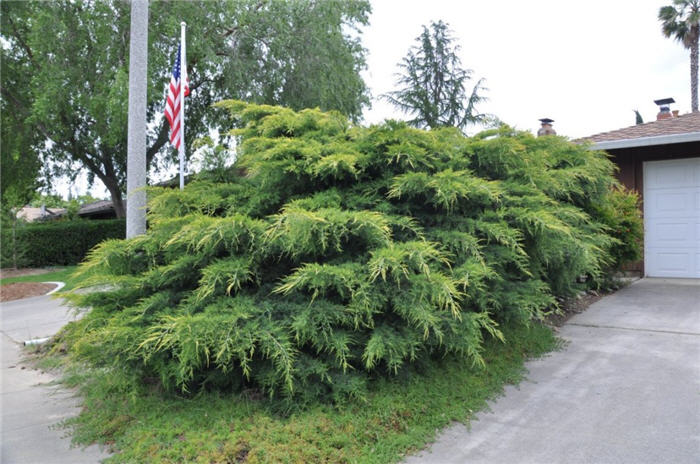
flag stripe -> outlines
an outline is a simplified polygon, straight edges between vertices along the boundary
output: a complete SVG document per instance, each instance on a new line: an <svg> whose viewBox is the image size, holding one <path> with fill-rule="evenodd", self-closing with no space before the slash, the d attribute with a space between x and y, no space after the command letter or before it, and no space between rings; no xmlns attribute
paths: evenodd
<svg viewBox="0 0 700 464"><path fill-rule="evenodd" d="M171 79L169 84L164 115L170 126L170 142L175 148L179 150L184 130L184 124L182 124L181 109L181 97L185 97L189 95L189 80L187 76L186 67L181 65L180 53L181 49L179 46L172 72ZM180 81L182 73L184 76L184 96L180 94Z"/></svg>

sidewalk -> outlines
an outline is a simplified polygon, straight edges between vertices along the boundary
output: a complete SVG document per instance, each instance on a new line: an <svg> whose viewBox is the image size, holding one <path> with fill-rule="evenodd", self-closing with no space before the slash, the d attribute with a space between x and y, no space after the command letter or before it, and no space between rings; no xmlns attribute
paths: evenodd
<svg viewBox="0 0 700 464"><path fill-rule="evenodd" d="M37 371L22 362L22 341L52 335L72 318L65 307L57 300L47 296L42 296L2 303L0 310L0 339L2 379L0 383L0 404L1 408L0 427L0 461L4 464L69 464L96 463L109 456L94 445L84 449L70 447L70 437L66 437L67 430L54 427L59 421L78 414L80 401L72 392L50 384L55 378L51 375Z"/></svg>

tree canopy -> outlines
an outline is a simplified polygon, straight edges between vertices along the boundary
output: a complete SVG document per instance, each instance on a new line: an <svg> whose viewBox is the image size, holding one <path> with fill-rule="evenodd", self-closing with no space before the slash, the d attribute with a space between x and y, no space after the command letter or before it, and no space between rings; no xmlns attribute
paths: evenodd
<svg viewBox="0 0 700 464"><path fill-rule="evenodd" d="M458 52L460 48L452 36L447 23L439 21L423 27L423 31L416 39L417 45L412 47L399 65L401 69L397 83L398 89L384 95L384 98L404 112L414 117L409 122L414 126L423 128L427 127L432 128L451 126L463 129L469 125L486 121L488 116L478 113L477 105L485 100L483 82L480 78L468 94L466 88L473 75L473 71L462 67Z"/></svg>
<svg viewBox="0 0 700 464"><path fill-rule="evenodd" d="M698 69L700 30L700 0L673 0L673 4L666 6L660 8L658 18L662 24L662 32L667 37L672 37L683 44L690 52L691 107L693 112L698 112Z"/></svg>
<svg viewBox="0 0 700 464"><path fill-rule="evenodd" d="M226 101L219 106L230 111L239 154L226 183L192 182L182 191L157 187L150 196L148 234L133 239L103 242L80 269L89 278L83 285L108 284L103 291L71 296L75 305L93 308L64 336L74 354L99 365L158 380L167 388L195 391L200 388L250 388L293 399L362 397L371 378L395 374L437 357L456 355L483 366L482 343L485 337L503 338L498 324L535 321L555 307L555 296L571 295L581 289L578 278L587 275L589 284L600 282L626 250L636 248L627 230L640 219L633 196L612 192L614 167L605 155L554 136L537 138L505 127L466 138L455 127L424 131L396 121L366 128L353 125L342 114ZM619 195L632 201L613 202ZM630 222L618 220L627 213Z"/></svg>
<svg viewBox="0 0 700 464"><path fill-rule="evenodd" d="M289 2L270 0L241 0L237 1L150 2L148 93L148 163L167 161L173 153L167 146L168 127L162 116L165 92L179 39L180 20L188 23L188 67L192 93L188 103L187 141L189 146L215 123L218 116L209 106L224 95L255 102L285 105L297 109L317 106L325 110L336 110L357 120L368 101L368 91L359 73L365 67L365 50L360 46L358 25L366 24L370 8L366 0L317 2L312 0ZM2 2L2 105L17 117L15 126L25 131L10 135L10 143L20 146L23 154L38 154L60 174L73 175L80 170L87 170L91 179L99 179L109 191L119 215L123 215L122 194L125 182L128 87L129 3L117 0Z"/></svg>
<svg viewBox="0 0 700 464"><path fill-rule="evenodd" d="M25 123L31 103L31 96L25 92L20 92L7 96L3 93L0 104L0 200L3 216L13 217L9 209L23 206L31 199L41 184L38 179L40 175L41 162L32 148L40 141L40 137L35 130ZM28 88L31 80L31 70L23 63L19 63L15 66L6 66L5 52L3 48L2 63L2 87L21 88ZM2 31L6 26L3 3ZM17 8L26 8L25 3L17 4Z"/></svg>
<svg viewBox="0 0 700 464"><path fill-rule="evenodd" d="M1 164L0 171L0 205L2 209L2 215L10 218L14 215L10 210L24 205L32 199L41 185L39 178L41 166L40 160L32 153L27 151L25 144L28 138L32 138L34 134L24 128L22 124L9 109L5 108L5 105L0 105L0 113L2 111L0 153Z"/></svg>

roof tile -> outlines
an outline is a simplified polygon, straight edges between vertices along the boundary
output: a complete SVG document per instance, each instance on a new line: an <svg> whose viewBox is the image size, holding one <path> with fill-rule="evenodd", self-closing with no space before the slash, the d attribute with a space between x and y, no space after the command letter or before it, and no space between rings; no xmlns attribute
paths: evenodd
<svg viewBox="0 0 700 464"><path fill-rule="evenodd" d="M673 118L654 121L612 131L605 132L585 137L581 139L593 142L601 142L634 139L649 137L681 134L695 132L700 132L700 112L686 114Z"/></svg>

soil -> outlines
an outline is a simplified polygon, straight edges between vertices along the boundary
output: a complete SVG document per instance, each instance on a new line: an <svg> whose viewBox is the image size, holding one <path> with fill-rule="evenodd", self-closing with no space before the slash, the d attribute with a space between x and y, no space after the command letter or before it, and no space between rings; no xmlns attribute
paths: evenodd
<svg viewBox="0 0 700 464"><path fill-rule="evenodd" d="M578 296L561 301L560 302L560 312L557 314L553 314L547 317L547 321L551 326L560 327L575 315L583 312L592 304L596 302L605 296L614 292L614 290L605 292L597 292L592 290L587 292L581 292Z"/></svg>
<svg viewBox="0 0 700 464"><path fill-rule="evenodd" d="M58 286L55 284L47 283L25 282L18 282L16 283L5 284L0 286L0 302L5 302L30 297L44 295Z"/></svg>
<svg viewBox="0 0 700 464"><path fill-rule="evenodd" d="M25 276L45 274L46 273L51 272L56 269L38 268L21 268L17 269L13 268L6 268L4 269L0 269L0 278L20 277Z"/></svg>

